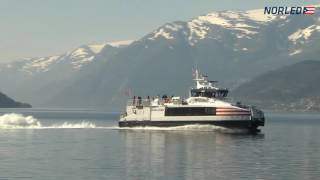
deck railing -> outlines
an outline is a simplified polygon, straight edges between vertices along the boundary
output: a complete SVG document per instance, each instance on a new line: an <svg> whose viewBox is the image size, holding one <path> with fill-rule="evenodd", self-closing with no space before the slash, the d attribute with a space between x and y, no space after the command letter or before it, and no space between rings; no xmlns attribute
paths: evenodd
<svg viewBox="0 0 320 180"><path fill-rule="evenodd" d="M146 106L163 105L165 103L171 103L178 104L182 104L182 100L180 99L173 99L169 98L165 99L155 99L149 98L151 99L129 99L127 103L128 106Z"/></svg>
<svg viewBox="0 0 320 180"><path fill-rule="evenodd" d="M129 99L127 102L127 106L151 106L162 105L166 103L171 103L180 105L183 104L184 100L180 99L176 99L168 98L164 99L158 98L149 98L141 99L135 98L137 99ZM246 108L246 109L250 108L250 106L242 104L238 102L236 102L230 97L226 97L224 98L219 98L219 99L227 102L233 105L237 106L241 108Z"/></svg>
<svg viewBox="0 0 320 180"><path fill-rule="evenodd" d="M127 103L128 106L150 106L151 104L152 99L129 99Z"/></svg>

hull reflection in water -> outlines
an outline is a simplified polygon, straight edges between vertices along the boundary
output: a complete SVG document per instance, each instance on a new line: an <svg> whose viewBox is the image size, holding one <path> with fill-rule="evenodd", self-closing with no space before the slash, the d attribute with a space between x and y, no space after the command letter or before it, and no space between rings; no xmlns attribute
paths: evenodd
<svg viewBox="0 0 320 180"><path fill-rule="evenodd" d="M208 177L215 179L230 174L230 169L220 168L224 166L232 166L235 160L238 160L252 152L248 152L238 151L245 154L240 155L236 152L238 147L237 143L243 139L252 139L251 143L247 144L248 148L254 148L256 141L260 141L264 139L264 134L254 135L249 135L245 133L240 133L228 134L209 131L205 128L204 131L185 131L181 129L178 131L168 128L163 131L153 131L149 129L142 131L143 129L124 130L120 131L125 143L125 168L126 177L133 179L138 179L142 176L148 179L158 179L162 177L174 177L178 179L204 179ZM248 166L252 163L250 159L243 161ZM259 156L263 152L259 152L249 156ZM229 145L229 149L224 147ZM156 130L162 130L160 128ZM226 149L223 151L220 149Z"/></svg>
<svg viewBox="0 0 320 180"><path fill-rule="evenodd" d="M248 129L238 128L229 128L220 126L208 125L194 124L192 125L177 126L169 127L165 127L145 126L126 127L122 127L118 128L121 130L142 131L181 131L185 133L187 133L187 131L190 131L192 133L196 133L196 132L200 133L202 132L223 133L238 134L238 135L242 134L244 135L250 133L250 134L253 132Z"/></svg>

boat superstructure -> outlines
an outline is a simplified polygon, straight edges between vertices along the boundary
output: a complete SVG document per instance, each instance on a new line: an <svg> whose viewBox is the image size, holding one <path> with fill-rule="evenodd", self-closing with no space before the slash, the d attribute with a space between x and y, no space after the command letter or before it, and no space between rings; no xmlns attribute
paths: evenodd
<svg viewBox="0 0 320 180"><path fill-rule="evenodd" d="M125 113L122 113L120 118L119 125L121 127L148 126L165 127L179 126L195 124L201 124L221 126L231 128L243 128L252 130L256 130L260 126L264 126L264 113L260 110L252 106L243 105L240 103L232 103L227 100L228 90L224 88L219 88L215 86L216 81L209 81L205 75L200 74L198 70L194 70L194 78L195 86L190 89L190 94L188 98L184 99L180 97L169 97L165 95L161 97L146 97L148 98L135 97L129 100L126 109Z"/></svg>

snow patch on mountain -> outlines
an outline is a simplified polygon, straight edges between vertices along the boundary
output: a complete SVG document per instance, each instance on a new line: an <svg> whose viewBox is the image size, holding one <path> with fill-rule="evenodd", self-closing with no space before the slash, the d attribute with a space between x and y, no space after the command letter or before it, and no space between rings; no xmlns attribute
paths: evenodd
<svg viewBox="0 0 320 180"><path fill-rule="evenodd" d="M94 52L96 54L100 52L101 52L101 50L106 46L106 42L105 44L100 44L88 45L88 46L92 52Z"/></svg>
<svg viewBox="0 0 320 180"><path fill-rule="evenodd" d="M14 61L3 66L0 68L13 69L17 69L17 71L23 72L32 75L45 72L50 71L51 67L60 63L64 63L63 66L69 64L74 71L81 69L85 65L90 63L94 60L95 56L101 52L103 48L104 48L108 45L117 48L123 47L128 45L132 43L132 40L127 40L125 41L121 41L111 42L100 44L84 45L71 51L69 51L63 54L59 55L45 57L25 58L19 59L21 60ZM14 63L19 62L18 66Z"/></svg>
<svg viewBox="0 0 320 180"><path fill-rule="evenodd" d="M118 48L121 47L130 45L130 44L135 41L132 40L124 40L120 41L117 41L111 42L100 44L94 44L88 45L88 46L93 53L97 54L101 52L103 48L107 45Z"/></svg>
<svg viewBox="0 0 320 180"><path fill-rule="evenodd" d="M212 24L218 25L226 27L227 26L231 26L230 21L224 18L218 13L211 13L209 14L208 14L204 16L199 16L198 18L199 20L207 23Z"/></svg>
<svg viewBox="0 0 320 180"><path fill-rule="evenodd" d="M232 19L238 19L242 17L240 16L239 12L235 11L223 11L225 12L221 12L219 13L225 17L225 18Z"/></svg>
<svg viewBox="0 0 320 180"><path fill-rule="evenodd" d="M302 52L302 49L297 49L295 50L288 54L291 56L293 56Z"/></svg>
<svg viewBox="0 0 320 180"><path fill-rule="evenodd" d="M167 29L169 29L173 31L178 31L178 30L183 28L183 26L175 24L166 24L165 27Z"/></svg>
<svg viewBox="0 0 320 180"><path fill-rule="evenodd" d="M77 59L71 61L71 63L75 69L79 69L84 65L90 63L95 57L96 56L91 56L89 57L88 57Z"/></svg>
<svg viewBox="0 0 320 180"><path fill-rule="evenodd" d="M81 58L89 55L93 53L89 52L88 53L88 49L82 48L77 48L79 49L74 49L76 50L72 51L70 55L74 57L80 57Z"/></svg>
<svg viewBox="0 0 320 180"><path fill-rule="evenodd" d="M171 39L175 38L171 35L171 31L176 31L178 30L178 26L172 26L166 25L166 26L157 30L152 33L154 33L153 37L149 37L148 39L150 40L154 40L158 38L158 37L162 37L166 39Z"/></svg>
<svg viewBox="0 0 320 180"><path fill-rule="evenodd" d="M187 23L190 33L188 37L189 43L192 47L197 41L197 39L203 39L205 38L207 34L210 29L208 26L204 25L204 23L203 22L196 19L197 20L193 20ZM188 35L188 33L185 33L185 35Z"/></svg>
<svg viewBox="0 0 320 180"><path fill-rule="evenodd" d="M258 33L257 30L258 28L251 23L253 22L248 22L248 18L252 20L253 19L259 23L262 21L265 23L266 19L258 18L255 19L251 17L254 13L258 13L255 11L250 11L244 12L238 11L232 12L234 11L225 11L227 12L213 13L208 14L205 16L199 16L197 19L192 21L197 23L199 25L207 24L207 26L212 25L216 25L236 32L237 33L232 33L238 38L242 38L246 37L250 38L249 35L252 35ZM204 35L208 33L209 28L204 29L202 28L201 34L202 34L201 38L204 38ZM193 29L195 29L193 25Z"/></svg>
<svg viewBox="0 0 320 180"><path fill-rule="evenodd" d="M277 16L267 15L264 14L263 9L257 9L259 10L239 11L224 11L211 13L201 16L199 16L187 22L186 21L186 26L179 25L178 23L169 23L161 27L152 33L148 39L151 40L155 40L160 37L171 40L174 39L177 31L181 30L182 33L186 38L191 46L195 45L198 41L207 38L219 40L221 38L217 32L220 32L219 28L228 29L237 38L242 38L253 39L252 35L257 34L260 26L268 23L278 18Z"/></svg>
<svg viewBox="0 0 320 180"><path fill-rule="evenodd" d="M117 47L117 48L130 45L130 44L134 42L133 40L124 40L122 41L117 41L106 43L107 44L113 47Z"/></svg>
<svg viewBox="0 0 320 180"><path fill-rule="evenodd" d="M30 74L32 74L34 72L45 72L49 70L49 68L47 68L61 57L59 56L50 56L52 57L48 57L38 58L32 59L28 62L22 67L22 71L26 72Z"/></svg>
<svg viewBox="0 0 320 180"><path fill-rule="evenodd" d="M269 22L275 20L277 16L272 15L268 15L264 14L264 9L256 9L254 10L250 10L246 11L243 15L248 18L254 21L262 23L267 22Z"/></svg>
<svg viewBox="0 0 320 180"><path fill-rule="evenodd" d="M294 43L295 44L297 44L298 40L304 41L302 40L308 40L310 36L311 36L313 32L320 32L320 26L318 25L312 25L304 29L300 29L297 31L288 36L288 39Z"/></svg>
<svg viewBox="0 0 320 180"><path fill-rule="evenodd" d="M157 36L162 36L167 39L173 39L173 36L170 35L170 33L165 32L164 29L160 29L159 32L156 33L154 37L155 38L159 37Z"/></svg>

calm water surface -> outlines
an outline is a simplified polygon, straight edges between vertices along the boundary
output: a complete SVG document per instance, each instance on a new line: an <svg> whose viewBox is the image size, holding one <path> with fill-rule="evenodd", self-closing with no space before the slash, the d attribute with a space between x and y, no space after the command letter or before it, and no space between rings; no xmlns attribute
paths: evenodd
<svg viewBox="0 0 320 180"><path fill-rule="evenodd" d="M297 179L320 179L320 114L279 114L267 113L266 127L262 127L262 133L255 135L250 135L240 131L234 131L212 127L191 126L178 129L142 129L118 129L117 124L118 114L88 111L59 111L37 110L1 110L0 123L0 180L7 179L34 179L41 180L52 179L56 180L61 179L75 180L84 179L175 179ZM17 111L25 116L19 116L15 114L3 116L8 111ZM31 114L35 119L26 117Z"/></svg>

